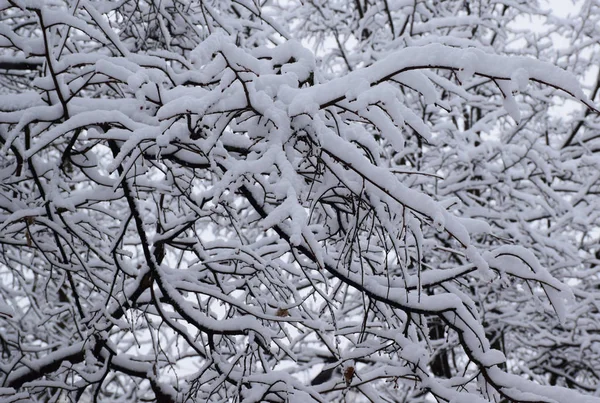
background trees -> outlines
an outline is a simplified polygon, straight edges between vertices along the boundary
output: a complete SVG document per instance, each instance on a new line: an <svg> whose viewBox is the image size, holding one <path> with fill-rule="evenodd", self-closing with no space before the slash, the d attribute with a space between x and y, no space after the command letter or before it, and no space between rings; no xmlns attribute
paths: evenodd
<svg viewBox="0 0 600 403"><path fill-rule="evenodd" d="M597 383L596 298L598 173L595 152L597 110L581 89L596 61L593 2L583 4L575 24L546 15L534 2L392 1L130 1L28 2L0 1L1 124L0 327L2 395L34 400L283 401L495 401L590 402ZM572 40L569 49L557 51L550 42L523 32L522 18L533 16L546 22L547 29ZM574 120L553 112L563 98L578 101ZM593 81L590 96L595 99L598 88Z"/></svg>

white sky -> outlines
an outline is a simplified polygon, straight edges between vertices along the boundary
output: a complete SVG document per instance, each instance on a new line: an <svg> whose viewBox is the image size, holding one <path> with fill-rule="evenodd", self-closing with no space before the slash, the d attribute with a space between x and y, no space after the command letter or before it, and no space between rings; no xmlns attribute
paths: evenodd
<svg viewBox="0 0 600 403"><path fill-rule="evenodd" d="M554 14L560 17L567 17L572 14L578 9L578 5L581 5L581 0L544 0L549 4L549 8L553 11Z"/></svg>

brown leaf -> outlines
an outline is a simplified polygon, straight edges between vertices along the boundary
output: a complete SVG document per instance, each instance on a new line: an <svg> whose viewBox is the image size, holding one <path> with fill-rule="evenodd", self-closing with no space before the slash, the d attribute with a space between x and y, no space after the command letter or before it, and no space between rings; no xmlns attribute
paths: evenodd
<svg viewBox="0 0 600 403"><path fill-rule="evenodd" d="M352 366L350 366L346 368L344 372L344 378L347 385L349 385L352 381L355 372L355 368Z"/></svg>

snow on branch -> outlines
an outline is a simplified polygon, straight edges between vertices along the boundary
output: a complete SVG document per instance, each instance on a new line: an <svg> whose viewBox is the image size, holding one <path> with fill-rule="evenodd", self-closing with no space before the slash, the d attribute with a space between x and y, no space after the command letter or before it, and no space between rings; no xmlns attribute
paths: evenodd
<svg viewBox="0 0 600 403"><path fill-rule="evenodd" d="M0 394L36 401L324 401L498 402L529 401L553 403L596 402L596 349L598 250L598 164L594 139L598 109L581 88L582 66L548 62L547 48L524 45L518 52L509 45L523 34L512 25L525 15L546 14L531 5L498 5L490 2L336 1L126 1L42 2L9 0L0 4ZM555 146L578 135L548 113L565 94L584 107L585 141L564 149Z"/></svg>

